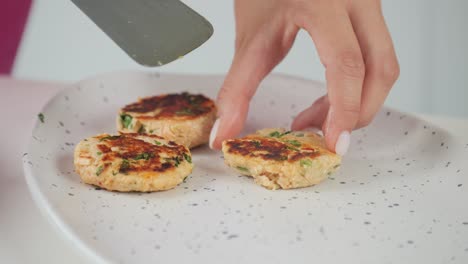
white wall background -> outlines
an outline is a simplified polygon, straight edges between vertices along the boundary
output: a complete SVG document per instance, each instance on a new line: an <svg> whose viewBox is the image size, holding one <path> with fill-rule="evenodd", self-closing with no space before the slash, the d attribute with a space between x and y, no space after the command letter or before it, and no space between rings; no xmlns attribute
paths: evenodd
<svg viewBox="0 0 468 264"><path fill-rule="evenodd" d="M383 0L384 11L388 25L393 36L401 67L401 75L386 104L406 111L432 113L447 115L468 117L468 15L468 0ZM82 13L69 0L36 0L34 4L20 51L14 70L14 75L21 78L75 81L99 73L127 69L146 69L136 64L129 58ZM211 39L200 48L179 60L156 70L166 72L209 73L223 73L227 71L233 54L234 28L232 1L222 0L185 0L184 2L206 17L215 26L215 33ZM275 71L324 81L323 69L318 59L312 42L305 33L301 33L288 57L277 67Z"/></svg>

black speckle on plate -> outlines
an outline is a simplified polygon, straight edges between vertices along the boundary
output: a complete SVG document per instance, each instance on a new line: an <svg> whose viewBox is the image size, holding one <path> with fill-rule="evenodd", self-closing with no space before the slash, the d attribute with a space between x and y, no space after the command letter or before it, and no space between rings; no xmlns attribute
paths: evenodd
<svg viewBox="0 0 468 264"><path fill-rule="evenodd" d="M232 234L226 237L228 238L226 239L230 240L238 237L238 235L236 234Z"/></svg>

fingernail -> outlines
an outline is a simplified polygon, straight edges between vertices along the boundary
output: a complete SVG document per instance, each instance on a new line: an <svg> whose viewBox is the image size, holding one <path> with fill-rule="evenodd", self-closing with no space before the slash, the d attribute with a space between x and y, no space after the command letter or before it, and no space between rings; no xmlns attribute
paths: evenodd
<svg viewBox="0 0 468 264"><path fill-rule="evenodd" d="M304 129L302 129L302 131L315 133L319 133L321 130L315 127L308 127Z"/></svg>
<svg viewBox="0 0 468 264"><path fill-rule="evenodd" d="M350 143L350 133L347 131L343 131L339 136L335 146L335 153L341 156L345 155L348 150Z"/></svg>
<svg viewBox="0 0 468 264"><path fill-rule="evenodd" d="M219 117L215 122L211 130L209 140L209 146L212 150L213 148L213 143L216 138L219 125Z"/></svg>

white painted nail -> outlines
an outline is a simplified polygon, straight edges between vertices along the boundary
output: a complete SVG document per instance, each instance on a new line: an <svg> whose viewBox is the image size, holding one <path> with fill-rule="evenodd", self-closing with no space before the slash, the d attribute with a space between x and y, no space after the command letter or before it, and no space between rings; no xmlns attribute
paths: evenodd
<svg viewBox="0 0 468 264"><path fill-rule="evenodd" d="M338 155L342 156L345 155L348 150L350 143L350 138L351 136L349 132L347 131L343 131L339 136L335 146L335 151Z"/></svg>
<svg viewBox="0 0 468 264"><path fill-rule="evenodd" d="M213 148L213 143L216 138L219 125L219 117L215 122L210 133L209 142L209 146L212 150Z"/></svg>
<svg viewBox="0 0 468 264"><path fill-rule="evenodd" d="M302 129L302 131L315 133L319 133L321 130L315 127L308 127L304 129Z"/></svg>

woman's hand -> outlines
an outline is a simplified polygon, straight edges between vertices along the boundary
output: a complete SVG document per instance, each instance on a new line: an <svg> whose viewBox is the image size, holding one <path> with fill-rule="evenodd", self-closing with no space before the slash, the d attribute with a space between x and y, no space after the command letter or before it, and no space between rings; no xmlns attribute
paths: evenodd
<svg viewBox="0 0 468 264"><path fill-rule="evenodd" d="M369 124L382 105L388 93L399 75L399 67L390 35L382 15L380 0L235 0L236 29L236 47L234 59L218 96L219 118L212 131L210 139L210 147L219 149L223 140L234 137L242 130L246 119L250 101L262 79L285 57L292 45L299 29L305 29L313 39L322 63L326 69L327 95L320 98L297 116L292 125L292 129L299 130L311 127L322 127L328 148L341 155L347 151L352 130Z"/></svg>

